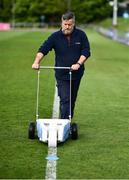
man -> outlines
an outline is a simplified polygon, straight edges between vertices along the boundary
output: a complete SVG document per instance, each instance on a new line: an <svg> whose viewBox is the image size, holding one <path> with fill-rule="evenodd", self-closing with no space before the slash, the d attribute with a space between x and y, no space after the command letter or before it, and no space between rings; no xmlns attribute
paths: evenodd
<svg viewBox="0 0 129 180"><path fill-rule="evenodd" d="M76 98L77 98L77 93L79 88L80 82L84 72L84 63L88 58L90 55L90 49L89 42L86 35L83 31L76 28L75 25L75 17L73 12L68 12L62 15L62 21L61 28L59 31L55 32L51 35L48 38L42 45L39 49L33 64L32 67L34 69L39 69L40 63L43 58L50 50L54 49L55 53L55 66L60 67L71 67L72 73L72 80L71 101L71 118L73 117ZM65 70L57 69L59 70L55 70L55 75L57 83L58 90L58 94L60 98L60 107L61 119L68 119L70 114L70 93L69 70Z"/></svg>

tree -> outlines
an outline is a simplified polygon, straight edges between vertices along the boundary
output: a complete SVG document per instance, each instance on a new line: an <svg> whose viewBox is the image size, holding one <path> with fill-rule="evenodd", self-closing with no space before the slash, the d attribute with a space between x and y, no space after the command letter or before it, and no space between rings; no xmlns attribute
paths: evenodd
<svg viewBox="0 0 129 180"><path fill-rule="evenodd" d="M83 23L98 21L100 21L105 18L106 18L107 16L108 18L111 13L112 9L109 5L107 1L108 0L95 0L97 1L93 0L76 0L76 4L72 3L73 11L75 12L77 21ZM74 2L73 0L72 2Z"/></svg>
<svg viewBox="0 0 129 180"><path fill-rule="evenodd" d="M7 0L0 0L0 8L1 20L10 20L11 18L10 14L13 10L15 13L15 21L20 22L41 22L41 19L42 21L44 16L45 18L45 22L60 22L60 20L62 13L63 13L69 9L75 12L77 22L80 23L87 23L97 21L99 21L109 16L112 10L107 0L34 0L36 1L30 0L12 0L12 1ZM15 2L15 6L13 7L11 3L13 1L16 1Z"/></svg>
<svg viewBox="0 0 129 180"><path fill-rule="evenodd" d="M12 2L9 0L0 0L0 21L4 21L4 22L8 21L7 22L11 20L12 16L11 18L12 14Z"/></svg>
<svg viewBox="0 0 129 180"><path fill-rule="evenodd" d="M15 7L16 21L24 21L39 22L42 15L44 15L46 17L46 21L48 22L52 21L56 22L60 20L60 15L61 17L62 12L66 10L65 5L65 3L60 0L42 0L44 1L38 0L34 0L36 1L30 0L17 0L16 3Z"/></svg>

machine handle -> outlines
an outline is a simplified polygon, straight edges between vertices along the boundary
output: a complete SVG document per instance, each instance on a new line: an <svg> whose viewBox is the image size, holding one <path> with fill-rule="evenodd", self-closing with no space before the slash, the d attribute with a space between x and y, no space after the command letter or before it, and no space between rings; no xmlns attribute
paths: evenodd
<svg viewBox="0 0 129 180"><path fill-rule="evenodd" d="M39 69L66 69L71 70L71 67L62 67L50 66L40 66Z"/></svg>
<svg viewBox="0 0 129 180"><path fill-rule="evenodd" d="M40 66L39 69L38 74L37 89L37 101L36 105L37 103L36 108L36 119L40 118L39 117L39 113L38 115L39 111L38 113L39 99L39 83L40 69L60 69L69 70L70 80L70 108L69 119L71 122L71 87L72 75L72 71L71 67L63 67L49 66Z"/></svg>

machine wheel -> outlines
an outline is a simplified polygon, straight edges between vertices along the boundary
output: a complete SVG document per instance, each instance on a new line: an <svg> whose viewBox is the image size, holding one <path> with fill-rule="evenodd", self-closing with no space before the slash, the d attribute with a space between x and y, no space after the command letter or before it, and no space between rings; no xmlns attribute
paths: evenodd
<svg viewBox="0 0 129 180"><path fill-rule="evenodd" d="M34 139L35 137L35 123L34 122L30 122L28 132L28 138L30 139Z"/></svg>
<svg viewBox="0 0 129 180"><path fill-rule="evenodd" d="M71 139L76 140L78 139L78 131L77 124L76 123L72 123L71 126Z"/></svg>

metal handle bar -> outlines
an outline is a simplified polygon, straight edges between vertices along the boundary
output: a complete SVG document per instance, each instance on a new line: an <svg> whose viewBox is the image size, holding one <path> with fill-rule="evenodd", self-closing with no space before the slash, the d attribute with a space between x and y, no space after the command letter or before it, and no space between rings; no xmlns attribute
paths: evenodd
<svg viewBox="0 0 129 180"><path fill-rule="evenodd" d="M37 89L37 98L36 113L36 118L37 120L39 116L38 112L39 114L38 110L39 100L39 81L40 73L40 69L68 69L69 70L70 80L70 106L69 119L71 122L71 87L72 75L72 71L71 67L63 67L49 66L40 66L39 69L38 74Z"/></svg>
<svg viewBox="0 0 129 180"><path fill-rule="evenodd" d="M66 69L71 70L71 67L62 67L50 66L40 66L39 69Z"/></svg>

